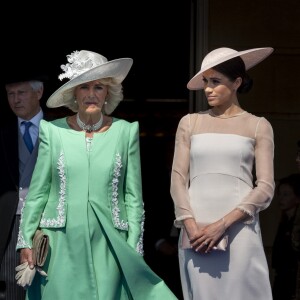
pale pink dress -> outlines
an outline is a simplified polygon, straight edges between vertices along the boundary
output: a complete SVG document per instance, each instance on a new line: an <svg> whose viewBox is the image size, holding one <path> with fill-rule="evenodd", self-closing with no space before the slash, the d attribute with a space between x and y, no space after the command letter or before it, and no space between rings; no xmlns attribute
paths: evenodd
<svg viewBox="0 0 300 300"><path fill-rule="evenodd" d="M176 215L175 226L182 227L184 219L194 217L198 223L207 223L216 221L235 208L241 209L250 216L245 221L234 224L226 231L229 235L229 245L227 251L213 251L208 254L200 254L191 249L184 250L179 248L179 258L181 277L184 299L203 300L271 300L272 298L268 267L262 241L259 219L259 212L267 208L270 204L274 194L274 173L273 166L274 152L273 131L269 122L264 117L258 117L246 112L231 118L217 118L208 111L185 115L180 121L177 130L171 180L171 194L174 202Z"/></svg>

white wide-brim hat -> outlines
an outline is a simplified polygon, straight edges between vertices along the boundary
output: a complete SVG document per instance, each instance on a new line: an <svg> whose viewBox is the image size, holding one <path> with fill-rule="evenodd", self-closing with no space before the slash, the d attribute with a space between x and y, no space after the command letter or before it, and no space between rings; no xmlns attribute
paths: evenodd
<svg viewBox="0 0 300 300"><path fill-rule="evenodd" d="M67 106L74 100L73 89L77 86L84 83L108 77L113 78L115 83L121 84L127 75L133 63L133 59L129 58L122 58L108 61L106 57L94 52L85 50L75 51L67 56L68 64L60 66L65 73L60 74L58 79L69 78L69 81L56 90L48 99L46 105L51 108L63 106ZM118 102L123 99L113 99Z"/></svg>
<svg viewBox="0 0 300 300"><path fill-rule="evenodd" d="M250 69L262 61L270 55L274 50L273 48L269 47L259 48L255 48L247 50L241 51L237 51L231 48L221 47L223 48L218 48L208 53L204 58L200 70L195 76L191 78L187 85L187 89L194 90L203 89L204 85L202 74L209 69L215 66L233 58L240 56L243 61L244 61L246 70Z"/></svg>

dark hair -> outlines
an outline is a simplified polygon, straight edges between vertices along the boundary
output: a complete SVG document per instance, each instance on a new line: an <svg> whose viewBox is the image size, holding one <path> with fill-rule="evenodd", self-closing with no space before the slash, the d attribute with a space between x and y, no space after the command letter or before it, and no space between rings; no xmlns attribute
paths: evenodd
<svg viewBox="0 0 300 300"><path fill-rule="evenodd" d="M296 173L292 174L279 180L279 181L277 185L277 191L281 185L284 184L288 184L293 190L293 191L297 197L300 197L300 173Z"/></svg>
<svg viewBox="0 0 300 300"><path fill-rule="evenodd" d="M300 149L300 140L297 141L297 145Z"/></svg>
<svg viewBox="0 0 300 300"><path fill-rule="evenodd" d="M253 85L253 81L246 72L245 65L244 61L239 57L235 57L222 63L215 66L212 69L223 74L227 77L232 81L236 80L236 78L240 77L242 78L242 82L240 86L237 91L239 93L247 93L251 89Z"/></svg>

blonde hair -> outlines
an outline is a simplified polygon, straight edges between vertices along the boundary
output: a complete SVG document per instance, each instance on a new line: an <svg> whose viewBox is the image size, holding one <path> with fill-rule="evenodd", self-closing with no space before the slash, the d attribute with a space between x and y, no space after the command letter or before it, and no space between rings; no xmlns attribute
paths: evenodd
<svg viewBox="0 0 300 300"><path fill-rule="evenodd" d="M108 86L108 92L105 105L103 107L103 113L107 115L111 114L115 109L118 105L121 100L123 100L123 88L122 84L118 83L114 80L115 79L110 77L108 78L103 78L99 79L99 82L104 85ZM74 112L78 112L78 104L75 100L74 93L76 86L64 92L62 96L65 100L63 101L66 103L65 106Z"/></svg>

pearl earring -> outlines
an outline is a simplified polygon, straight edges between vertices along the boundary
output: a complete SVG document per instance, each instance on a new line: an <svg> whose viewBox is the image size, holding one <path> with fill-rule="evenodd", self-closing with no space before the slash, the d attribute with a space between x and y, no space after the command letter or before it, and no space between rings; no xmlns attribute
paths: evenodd
<svg viewBox="0 0 300 300"><path fill-rule="evenodd" d="M77 101L75 97L74 98L74 103L77 103Z"/></svg>
<svg viewBox="0 0 300 300"><path fill-rule="evenodd" d="M104 103L106 106L107 102L107 101L105 101Z"/></svg>

